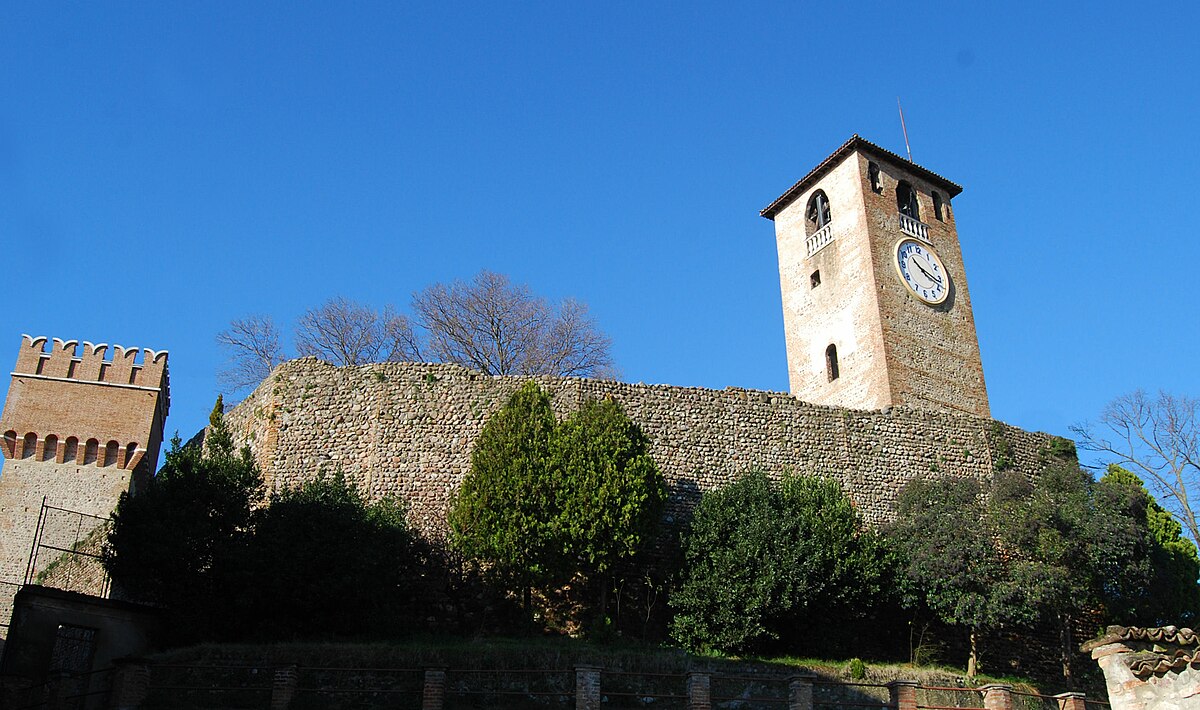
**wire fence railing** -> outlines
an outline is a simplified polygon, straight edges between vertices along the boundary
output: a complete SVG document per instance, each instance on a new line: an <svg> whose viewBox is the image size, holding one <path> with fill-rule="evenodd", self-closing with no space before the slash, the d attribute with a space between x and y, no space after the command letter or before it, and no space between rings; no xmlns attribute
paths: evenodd
<svg viewBox="0 0 1200 710"><path fill-rule="evenodd" d="M28 688L13 707L82 710L115 706L145 710L205 708L366 710L370 708L468 710L552 709L577 707L628 708L737 708L741 710L892 710L915 705L918 710L980 710L995 703L986 694L1001 691L1014 710L1108 710L1108 702L1077 697L1071 704L1059 697L997 687L985 688L921 685L910 682L891 684L841 681L776 673L654 672L584 667L554 669L291 666L221 664L157 664L133 663L92 673L58 674L44 684ZM140 680L119 682L115 679L133 670ZM127 695L130 687L137 689L137 696Z"/></svg>

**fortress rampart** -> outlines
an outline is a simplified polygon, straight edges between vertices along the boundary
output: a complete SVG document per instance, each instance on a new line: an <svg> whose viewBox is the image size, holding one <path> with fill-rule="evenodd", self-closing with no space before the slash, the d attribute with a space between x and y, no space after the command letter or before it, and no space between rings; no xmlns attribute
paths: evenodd
<svg viewBox="0 0 1200 710"><path fill-rule="evenodd" d="M121 495L150 477L156 465L169 404L167 352L47 338L24 335L20 345L0 423L0 445L6 458L0 480L0 582L23 582L43 505L68 509L97 518L86 523L93 526L111 514ZM76 537L89 534L81 516L73 519ZM0 596L0 617L7 621L4 611L12 597ZM57 531L46 528L43 532L53 538Z"/></svg>
<svg viewBox="0 0 1200 710"><path fill-rule="evenodd" d="M0 424L4 456L10 460L25 459L83 465L111 466L132 471L145 463L146 473L152 473L161 443L161 422L165 420L169 406L167 352L114 345L109 355L109 345L55 339L46 353L47 337L23 336Z"/></svg>
<svg viewBox="0 0 1200 710"><path fill-rule="evenodd" d="M730 388L722 390L540 376L534 379L549 392L560 418L589 399L614 397L652 440L651 452L669 484L668 522L687 514L703 492L728 483L747 470L760 468L775 476L789 470L837 479L869 524L880 524L892 519L897 495L905 483L917 477L943 474L989 480L997 469L1010 468L1033 476L1049 459L1053 437L970 415L900 408L878 411L859 411L810 404L785 393ZM446 533L446 512L470 465L470 452L484 422L527 378L486 376L453 364L389 363L339 368L311 357L283 363L245 400L225 415L235 438L250 446L272 490L293 486L324 471L340 471L371 497L397 493L409 503L412 522L427 534L439 538Z"/></svg>

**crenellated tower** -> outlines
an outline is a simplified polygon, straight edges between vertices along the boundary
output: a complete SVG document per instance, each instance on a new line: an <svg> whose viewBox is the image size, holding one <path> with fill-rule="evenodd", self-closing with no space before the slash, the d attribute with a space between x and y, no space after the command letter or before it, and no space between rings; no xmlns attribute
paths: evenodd
<svg viewBox="0 0 1200 710"><path fill-rule="evenodd" d="M0 581L22 582L42 503L97 516L109 516L123 491L135 489L154 472L169 406L167 352L47 338L24 335L21 344L0 423L5 461L0 481Z"/></svg>

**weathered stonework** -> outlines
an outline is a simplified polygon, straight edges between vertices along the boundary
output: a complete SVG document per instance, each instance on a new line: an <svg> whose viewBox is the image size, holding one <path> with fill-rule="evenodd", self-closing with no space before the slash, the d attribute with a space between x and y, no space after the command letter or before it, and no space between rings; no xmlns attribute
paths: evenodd
<svg viewBox="0 0 1200 710"><path fill-rule="evenodd" d="M998 462L1033 476L1044 465L1051 438L975 416L902 408L867 412L815 405L785 393L737 389L715 390L571 378L539 377L536 381L549 392L560 418L590 399L615 398L651 439L651 453L669 484L668 520L680 519L704 492L726 484L755 467L776 475L789 471L817 474L837 479L867 521L876 525L892 519L898 491L913 478L941 474L990 480ZM387 363L355 367L336 367L311 357L283 363L247 399L225 414L234 437L251 448L271 490L294 486L323 472L340 471L371 497L395 494L409 502L412 521L425 532L436 537L446 534L446 513L470 466L471 449L484 423L525 380L518 377L492 377L448 364Z"/></svg>
<svg viewBox="0 0 1200 710"><path fill-rule="evenodd" d="M880 409L897 405L989 416L990 412L963 261L950 199L962 190L957 185L867 141L855 136L761 213L775 222L791 393L809 402L861 409ZM920 242L936 251L949 273L949 298L932 306L918 300L898 278L895 251L898 241L912 237L916 230ZM910 221L907 233L897 206L897 187L902 180L913 188L918 204L921 221ZM807 217L810 201L818 191L827 196L831 218L824 230ZM839 374L832 380L825 351L831 345L836 348Z"/></svg>

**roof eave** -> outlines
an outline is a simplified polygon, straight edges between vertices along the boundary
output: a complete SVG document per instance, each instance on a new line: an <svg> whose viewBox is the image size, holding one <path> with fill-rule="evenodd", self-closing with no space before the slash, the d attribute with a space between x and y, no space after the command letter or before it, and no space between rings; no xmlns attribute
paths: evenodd
<svg viewBox="0 0 1200 710"><path fill-rule="evenodd" d="M847 156L856 151L865 152L890 163L946 190L949 198L953 198L962 192L961 186L929 170L854 134L853 136L773 202L760 211L760 215L771 220L791 203L798 195L844 160Z"/></svg>

